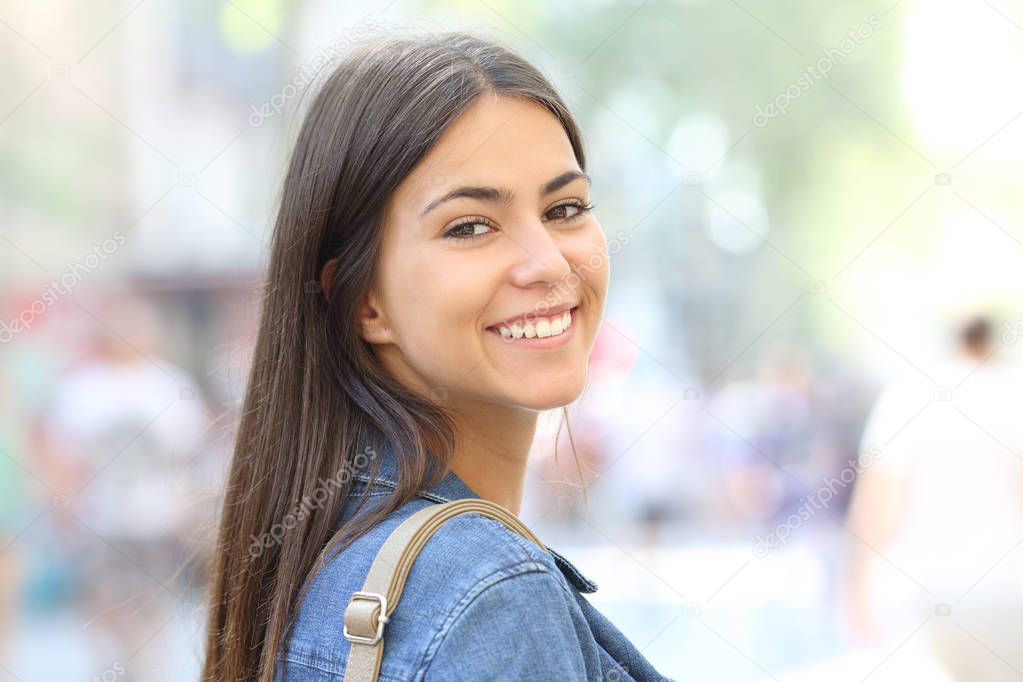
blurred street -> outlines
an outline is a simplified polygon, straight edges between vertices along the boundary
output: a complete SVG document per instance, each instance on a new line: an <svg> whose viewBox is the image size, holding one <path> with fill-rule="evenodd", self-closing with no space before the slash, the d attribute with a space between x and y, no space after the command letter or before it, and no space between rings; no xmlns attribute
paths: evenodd
<svg viewBox="0 0 1023 682"><path fill-rule="evenodd" d="M814 4L760 0L590 3L231 0L197 4L148 0L103 4L0 2L0 377L0 680L196 680L202 656L207 566L257 323L268 241L286 157L304 103L331 62L367 35L388 30L462 28L505 39L543 68L584 130L593 197L612 255L608 303L582 398L569 407L572 435L556 435L559 413L542 414L520 517L600 587L589 599L665 673L680 680L1023 681L1023 391L1019 348L1023 332L1023 88L1023 5L1007 2L900 0Z"/></svg>

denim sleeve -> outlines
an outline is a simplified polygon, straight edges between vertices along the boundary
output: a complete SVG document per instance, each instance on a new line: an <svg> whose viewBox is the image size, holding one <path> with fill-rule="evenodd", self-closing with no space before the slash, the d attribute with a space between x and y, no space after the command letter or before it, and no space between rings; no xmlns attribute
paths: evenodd
<svg viewBox="0 0 1023 682"><path fill-rule="evenodd" d="M583 681L601 679L599 651L581 611L561 579L543 565L530 561L497 572L477 584L456 606L448 617L430 648L434 651L425 668L425 674L417 677L425 682L445 682L455 680L545 680Z"/></svg>

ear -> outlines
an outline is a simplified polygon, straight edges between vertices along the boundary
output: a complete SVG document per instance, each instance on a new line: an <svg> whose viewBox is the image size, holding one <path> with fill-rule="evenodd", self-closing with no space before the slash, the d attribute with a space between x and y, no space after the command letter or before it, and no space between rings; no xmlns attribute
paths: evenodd
<svg viewBox="0 0 1023 682"><path fill-rule="evenodd" d="M356 321L360 336L369 343L378 344L393 343L394 339L393 332L374 291L371 290L364 295L360 301L357 312Z"/></svg>
<svg viewBox="0 0 1023 682"><path fill-rule="evenodd" d="M321 291L325 298L329 299L329 285L332 280L336 266L336 258L327 261L321 270L320 281Z"/></svg>

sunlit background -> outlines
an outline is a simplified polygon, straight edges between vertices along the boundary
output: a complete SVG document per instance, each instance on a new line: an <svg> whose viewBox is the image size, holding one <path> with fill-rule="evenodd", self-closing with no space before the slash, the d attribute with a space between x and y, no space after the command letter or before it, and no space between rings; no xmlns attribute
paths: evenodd
<svg viewBox="0 0 1023 682"><path fill-rule="evenodd" d="M306 98L331 60L368 35L392 29L466 29L507 41L541 68L569 102L584 131L597 214L613 247L610 296L585 395L570 409L572 433L588 487L584 502L565 432L554 455L555 414L541 422L521 518L600 587L590 598L662 673L681 680L1023 680L1023 542L1021 382L1013 380L1023 328L1023 121L1023 6L1008 0L511 2L507 0L332 2L265 0L83 3L0 0L0 620L0 680L193 680L198 674L203 644L202 562L228 460L258 314L258 293L282 170ZM956 334L976 315L987 315L990 340L965 353Z"/></svg>

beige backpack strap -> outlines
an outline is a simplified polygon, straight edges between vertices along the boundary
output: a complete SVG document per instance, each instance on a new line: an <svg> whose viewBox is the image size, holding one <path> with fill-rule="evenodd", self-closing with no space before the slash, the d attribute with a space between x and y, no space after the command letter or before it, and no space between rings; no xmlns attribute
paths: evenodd
<svg viewBox="0 0 1023 682"><path fill-rule="evenodd" d="M542 542L514 515L499 505L484 499L464 498L444 503L433 504L418 511L405 520L389 535L372 563L361 591L354 592L344 613L343 636L351 642L343 682L373 682L377 679L383 655L383 630L399 600L412 565L422 548L445 521L456 515L466 513L479 513L499 521L512 530L546 550Z"/></svg>

